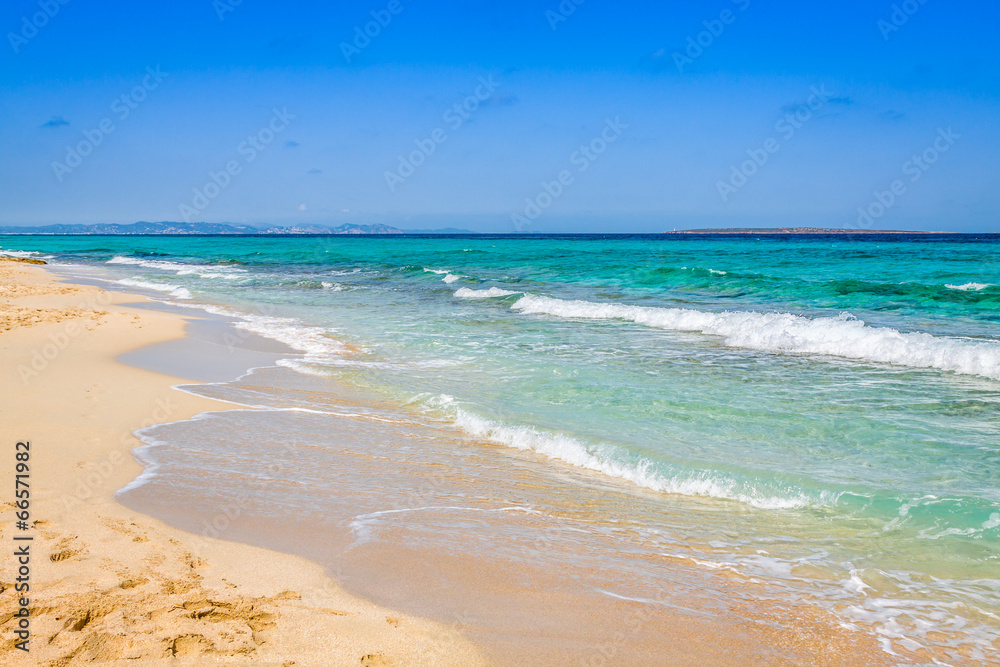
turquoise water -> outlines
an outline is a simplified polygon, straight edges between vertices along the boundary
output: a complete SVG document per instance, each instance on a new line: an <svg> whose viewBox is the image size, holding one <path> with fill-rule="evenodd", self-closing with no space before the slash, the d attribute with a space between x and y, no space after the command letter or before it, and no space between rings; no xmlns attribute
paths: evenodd
<svg viewBox="0 0 1000 667"><path fill-rule="evenodd" d="M1000 616L1000 236L679 238L675 237L485 237L276 237L0 237L4 251L37 252L56 263L93 266L106 281L173 302L238 315L244 328L283 341L304 354L280 363L285 369L372 397L388 410L467 439L537 453L538 465L588 470L613 484L664 499L661 517L645 495L638 521L656 524L686 508L698 519L670 525L684 539L684 557L732 569L829 605L846 625L876 632L888 650L915 660L996 660ZM322 429L301 417L303 432L322 442Z"/></svg>

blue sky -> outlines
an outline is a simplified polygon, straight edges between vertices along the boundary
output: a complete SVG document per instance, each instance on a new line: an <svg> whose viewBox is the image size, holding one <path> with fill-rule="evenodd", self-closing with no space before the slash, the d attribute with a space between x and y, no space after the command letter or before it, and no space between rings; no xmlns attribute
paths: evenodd
<svg viewBox="0 0 1000 667"><path fill-rule="evenodd" d="M1000 151L998 6L993 3L934 0L799 3L753 0L704 2L496 1L374 0L350 3L184 0L159 6L111 1L13 0L0 9L0 225L178 220L264 224L388 223L403 228L457 227L482 231L636 232L719 226L815 226L1000 232L1000 191L995 157Z"/></svg>

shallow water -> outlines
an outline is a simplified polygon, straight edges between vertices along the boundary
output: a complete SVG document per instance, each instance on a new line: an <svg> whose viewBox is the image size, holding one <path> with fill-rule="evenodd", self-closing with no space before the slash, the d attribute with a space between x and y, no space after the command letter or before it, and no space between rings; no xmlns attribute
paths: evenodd
<svg viewBox="0 0 1000 667"><path fill-rule="evenodd" d="M280 341L301 352L233 383L199 386L191 391L268 409L214 415L145 430L147 475L121 495L126 502L185 493L185 484L228 498L238 489L253 488L253 507L242 511L287 526L304 517L324 516L320 561L359 573L356 555L386 539L426 553L492 555L538 569L577 568L592 591L707 611L725 603L721 591L689 574L678 587L677 563L767 586L752 596L815 603L834 612L843 625L878 634L886 650L916 661L996 660L1000 616L1000 238L941 237L676 239L671 237L565 238L2 238L0 246L55 255L53 262L90 265L105 279L180 304L236 316L242 329Z"/></svg>

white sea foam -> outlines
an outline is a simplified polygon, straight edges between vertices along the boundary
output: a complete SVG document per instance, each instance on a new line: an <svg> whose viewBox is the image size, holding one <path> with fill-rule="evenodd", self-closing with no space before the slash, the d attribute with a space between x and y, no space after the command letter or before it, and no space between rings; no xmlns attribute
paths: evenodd
<svg viewBox="0 0 1000 667"><path fill-rule="evenodd" d="M356 516L348 525L356 537L350 548L370 542L374 536L375 529L379 523L383 521L383 517L396 514L443 511L452 512L479 512L486 513L495 512L499 513L512 512L539 515L539 511L529 507L515 506L496 508L482 508L459 506L427 506L423 507L404 508L378 511Z"/></svg>
<svg viewBox="0 0 1000 667"><path fill-rule="evenodd" d="M541 432L531 427L508 425L481 417L457 407L455 425L468 434L517 449L532 451L575 466L634 483L641 487L672 494L708 497L738 501L761 509L790 509L825 503L834 498L828 497L811 498L800 492L793 491L784 496L776 495L715 471L694 471L668 477L655 470L653 462L645 459L636 464L615 461L610 447L589 447L581 441L562 434Z"/></svg>
<svg viewBox="0 0 1000 667"><path fill-rule="evenodd" d="M1000 635L992 626L979 622L971 622L964 610L965 602L925 599L922 590L913 600L877 596L872 594L860 598L857 603L837 611L839 615L853 625L866 625L874 627L883 649L891 655L898 655L893 649L899 647L909 651L919 651L926 644L942 648L954 657L963 656L961 663L985 664L989 656L996 656L995 647ZM966 590L974 598L981 597L982 591ZM957 664L934 660L933 664ZM954 586L955 581L941 581ZM905 591L911 595L916 591Z"/></svg>
<svg viewBox="0 0 1000 667"><path fill-rule="evenodd" d="M131 450L131 454L139 463L143 469L141 473L133 479L125 486L113 493L117 497L147 484L152 480L159 476L160 465L155 457L151 456L151 452L154 448L164 446L154 439L141 436L141 430L134 432L145 444Z"/></svg>
<svg viewBox="0 0 1000 667"><path fill-rule="evenodd" d="M164 458L153 455L153 452L158 449L167 449L175 446L172 442L161 440L151 434L159 429L186 422L191 423L209 420L218 412L201 412L187 419L150 425L137 430L132 433L144 444L131 450L132 456L139 462L143 469L141 473L126 485L114 493L116 497L143 486L160 476L161 462ZM185 389L183 385L175 385L173 388L190 393L194 393Z"/></svg>
<svg viewBox="0 0 1000 667"><path fill-rule="evenodd" d="M939 530L939 526L925 529L919 532L915 539L934 540L949 536L955 535L969 537L989 531L992 531L1000 526L1000 513L994 512L978 527L970 527L963 529L955 527L950 527L943 530Z"/></svg>
<svg viewBox="0 0 1000 667"><path fill-rule="evenodd" d="M661 329L697 332L724 337L727 345L763 351L826 355L919 368L932 368L1000 380L1000 341L939 337L924 333L903 333L893 328L870 326L849 315L813 319L788 313L710 312L688 309L634 306L525 295L510 307L520 312L576 319L619 319Z"/></svg>
<svg viewBox="0 0 1000 667"><path fill-rule="evenodd" d="M172 296L183 299L191 299L192 296L189 290L180 286L168 284L154 283L132 278L118 280L117 282L122 285L139 288L168 293Z"/></svg>
<svg viewBox="0 0 1000 667"><path fill-rule="evenodd" d="M980 291L992 285L983 283L970 282L962 285L946 284L945 287L953 290L970 291Z"/></svg>
<svg viewBox="0 0 1000 667"><path fill-rule="evenodd" d="M866 584L863 579L859 570L851 568L848 580L844 582L844 590L850 594L859 595L857 594L868 595L863 591L866 589L872 589L871 585Z"/></svg>
<svg viewBox="0 0 1000 667"><path fill-rule="evenodd" d="M454 293L454 297L470 299L483 299L501 297L518 294L522 292L510 291L494 287L482 290L478 290L464 287L459 289Z"/></svg>
<svg viewBox="0 0 1000 667"><path fill-rule="evenodd" d="M306 354L303 360L314 363L325 363L339 360L347 349L343 344L329 336L327 330L319 327L305 325L293 318L277 317L261 315L242 315L237 327L283 343Z"/></svg>
<svg viewBox="0 0 1000 667"><path fill-rule="evenodd" d="M202 278L234 280L245 276L246 270L225 266L218 266L194 264L186 264L161 260L149 260L120 256L115 256L105 262L109 264L120 264L140 266L153 269L171 271L178 275L195 275Z"/></svg>

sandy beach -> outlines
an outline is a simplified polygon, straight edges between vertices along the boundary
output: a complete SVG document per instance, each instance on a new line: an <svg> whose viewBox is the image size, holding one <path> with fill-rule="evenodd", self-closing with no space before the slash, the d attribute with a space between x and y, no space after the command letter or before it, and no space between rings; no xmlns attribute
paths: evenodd
<svg viewBox="0 0 1000 667"><path fill-rule="evenodd" d="M131 434L139 428L230 406L172 389L184 380L123 365L115 357L142 347L183 337L186 320L178 315L122 305L146 299L56 281L43 268L12 260L0 263L0 353L3 359L4 450L8 453L0 478L9 495L3 498L0 536L8 552L16 535L31 535L30 548L30 593L16 593L14 560L7 555L0 579L0 662L6 664L70 665L75 664L472 665L484 662L476 648L450 627L403 615L348 595L317 564L294 556L182 532L118 504L112 495L143 471L129 452L141 443ZM17 441L30 441L30 529L16 531L14 502L14 448ZM19 597L30 597L30 655L15 648Z"/></svg>
<svg viewBox="0 0 1000 667"><path fill-rule="evenodd" d="M1000 2L770 3L429 2L293 3L205 0L131 5L36 0L6 4L7 66L0 73L0 650L0 665L412 665L756 667L1000 664L1000 189L996 188L1000 93L988 64L1000 60Z"/></svg>
<svg viewBox="0 0 1000 667"><path fill-rule="evenodd" d="M172 388L190 380L132 367L115 359L171 342L182 343L192 321L142 297L58 281L43 268L13 261L0 261L0 348L4 357L6 422L12 464L3 468L5 488L13 488L14 443L30 441L31 530L17 531L14 502L5 498L1 537L8 545L16 535L31 535L30 657L16 649L17 598L12 567L2 577L2 652L8 664L150 664L411 665L511 663L554 664L571 656L587 664L655 662L668 657L676 664L698 664L709 654L716 664L795 664L801 659L818 664L878 664L886 661L873 640L832 627L829 620L805 607L791 620L765 606L749 613L758 623L681 616L624 600L586 601L559 591L560 584L523 570L514 578L533 579L539 587L521 591L507 580L513 571L465 572L468 563L445 568L469 591L493 590L500 610L512 599L517 608L536 610L538 635L488 626L463 628L406 615L349 595L313 560L205 536L223 533L240 511L239 497L226 504L203 534L182 531L121 505L112 495L143 472L130 452L142 443L132 434L139 428L236 407ZM369 576L379 578L379 571L413 579L406 585L433 599L432 574L420 572L431 562L409 553L406 545L387 543L385 549L365 553L381 562ZM230 531L224 537L258 542ZM734 611L743 592L734 588Z"/></svg>

